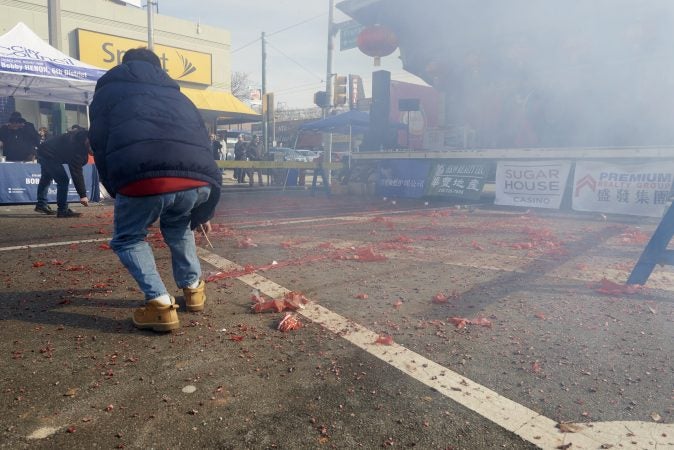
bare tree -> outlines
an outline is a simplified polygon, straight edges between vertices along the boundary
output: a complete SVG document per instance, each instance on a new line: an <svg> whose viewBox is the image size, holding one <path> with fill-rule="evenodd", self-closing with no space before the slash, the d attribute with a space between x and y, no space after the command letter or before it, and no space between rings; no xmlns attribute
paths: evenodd
<svg viewBox="0 0 674 450"><path fill-rule="evenodd" d="M249 87L251 83L249 78L249 74L242 72L232 72L231 77L231 92L237 99L242 100L248 99L249 95Z"/></svg>

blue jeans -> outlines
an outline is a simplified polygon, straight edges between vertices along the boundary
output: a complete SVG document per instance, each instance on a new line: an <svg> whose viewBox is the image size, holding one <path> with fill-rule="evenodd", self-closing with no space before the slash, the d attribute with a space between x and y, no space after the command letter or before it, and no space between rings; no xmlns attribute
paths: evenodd
<svg viewBox="0 0 674 450"><path fill-rule="evenodd" d="M53 179L57 185L57 205L59 211L66 211L68 208L67 199L68 195L69 177L63 165L50 159L40 157L39 161L41 168L41 175L37 190L37 206L48 207L48 202L47 197L49 187Z"/></svg>
<svg viewBox="0 0 674 450"><path fill-rule="evenodd" d="M148 233L148 227L158 219L163 237L171 252L173 276L178 288L184 288L198 281L201 276L200 264L197 256L194 235L190 228L190 217L193 209L207 200L210 194L211 186L206 186L178 192L142 197L130 197L120 194L116 194L114 216L114 231L111 247L135 280L144 294L146 301L168 293L157 270L151 247L145 239Z"/></svg>

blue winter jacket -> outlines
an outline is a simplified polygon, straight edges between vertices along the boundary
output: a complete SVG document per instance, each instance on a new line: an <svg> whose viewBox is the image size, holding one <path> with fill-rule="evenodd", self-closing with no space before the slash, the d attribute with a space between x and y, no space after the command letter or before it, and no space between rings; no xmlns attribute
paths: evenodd
<svg viewBox="0 0 674 450"><path fill-rule="evenodd" d="M221 174L213 159L209 137L201 116L189 99L181 93L178 84L167 75L162 69L143 61L132 61L112 68L98 80L93 100L90 107L90 124L89 137L100 179L108 192L114 197L119 189L131 182L146 178L165 177L177 177L194 179L208 182L211 186L211 194L208 201L193 212L192 228L211 219L220 196Z"/></svg>

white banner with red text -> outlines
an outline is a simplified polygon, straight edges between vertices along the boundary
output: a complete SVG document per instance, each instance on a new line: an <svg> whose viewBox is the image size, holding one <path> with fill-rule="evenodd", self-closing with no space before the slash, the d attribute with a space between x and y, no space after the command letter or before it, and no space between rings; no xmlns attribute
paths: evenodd
<svg viewBox="0 0 674 450"><path fill-rule="evenodd" d="M656 217L661 217L667 204L672 186L674 170L674 161L665 161L647 164L636 164L580 161L576 163L572 200L572 209L579 211L593 211L606 213Z"/></svg>
<svg viewBox="0 0 674 450"><path fill-rule="evenodd" d="M565 190L570 169L572 163L565 161L543 161L531 162L499 161L497 167L495 180L496 188L495 204L500 205L529 207L555 209L559 209Z"/></svg>

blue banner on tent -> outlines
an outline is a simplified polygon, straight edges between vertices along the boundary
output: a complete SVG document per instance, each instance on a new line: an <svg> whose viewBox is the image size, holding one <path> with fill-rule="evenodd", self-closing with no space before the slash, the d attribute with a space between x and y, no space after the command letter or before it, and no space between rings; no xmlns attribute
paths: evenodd
<svg viewBox="0 0 674 450"><path fill-rule="evenodd" d="M431 161L397 160L390 161L383 161L378 164L378 177L376 187L376 193L379 195L403 198L421 198L424 194L426 182L431 165Z"/></svg>
<svg viewBox="0 0 674 450"><path fill-rule="evenodd" d="M0 166L0 203L35 203L37 200L37 186L39 182L41 172L39 164L31 163L2 163ZM84 168L84 177L88 196L91 201L100 201L100 193L98 185L98 175L94 165L86 165ZM79 202L79 197L71 180L69 187L68 202ZM48 198L50 202L55 202L56 198L56 184L53 182L48 191Z"/></svg>
<svg viewBox="0 0 674 450"><path fill-rule="evenodd" d="M105 70L76 66L71 59L65 60L60 63L50 61L34 59L13 58L4 56L0 58L0 66L4 72L10 72L25 75L33 75L47 77L55 77L64 79L81 80L96 80L105 73Z"/></svg>

